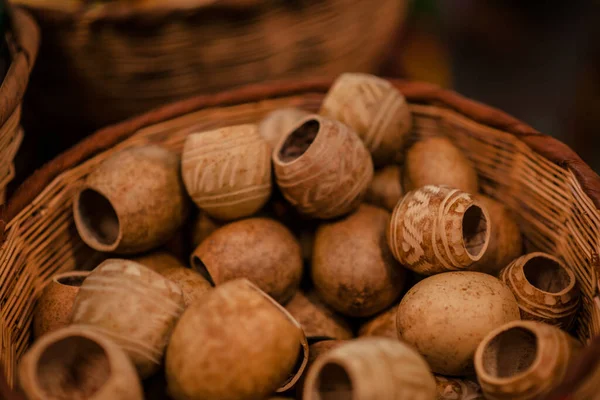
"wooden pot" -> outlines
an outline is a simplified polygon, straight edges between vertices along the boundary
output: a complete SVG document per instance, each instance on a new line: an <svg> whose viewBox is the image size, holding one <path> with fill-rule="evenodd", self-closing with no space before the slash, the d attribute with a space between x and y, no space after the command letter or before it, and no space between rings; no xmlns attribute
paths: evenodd
<svg viewBox="0 0 600 400"><path fill-rule="evenodd" d="M476 171L471 162L448 138L442 136L426 138L416 143L406 152L403 170L403 187L405 191L411 191L429 185L439 186L444 185L472 194L478 193L478 180Z"/></svg>
<svg viewBox="0 0 600 400"><path fill-rule="evenodd" d="M148 377L158 370L173 327L184 309L184 302L181 289L174 283L141 264L129 260L117 259L108 259L93 270L83 283L77 296L73 308L73 324L86 325L109 338L122 347L132 360L142 378Z"/></svg>
<svg viewBox="0 0 600 400"><path fill-rule="evenodd" d="M437 396L435 400L484 400L484 396L478 383L468 379L463 379L446 377L439 375L434 375L436 383Z"/></svg>
<svg viewBox="0 0 600 400"><path fill-rule="evenodd" d="M274 220L266 218L251 218L228 224L216 230L197 247L191 257L191 265L216 285L232 280L242 278L248 279L269 295L282 304L290 300L299 288L303 267L300 246L291 232L282 224Z"/></svg>
<svg viewBox="0 0 600 400"><path fill-rule="evenodd" d="M403 189L401 183L401 167L397 165L390 165L375 171L373 180L366 194L365 201L392 212L397 204L403 196Z"/></svg>
<svg viewBox="0 0 600 400"><path fill-rule="evenodd" d="M526 400L540 398L561 382L567 370L570 360L580 349L579 343L559 328L533 321L514 321L499 328L489 333L478 346L475 356L475 366L478 379L486 398L500 400L504 399L517 400Z"/></svg>
<svg viewBox="0 0 600 400"><path fill-rule="evenodd" d="M85 278L89 275L89 271L70 271L54 275L51 280L45 287L35 306L33 318L33 335L35 339L39 338L48 333L67 326L71 322L73 303L81 285Z"/></svg>
<svg viewBox="0 0 600 400"><path fill-rule="evenodd" d="M391 215L383 209L363 204L356 212L335 222L323 224L317 230L311 268L311 274L316 290L325 303L342 314L355 317L364 317L371 316L387 308L397 300L403 288L407 273L394 259L385 241L385 232Z"/></svg>
<svg viewBox="0 0 600 400"><path fill-rule="evenodd" d="M126 400L144 399L140 381L133 364L121 348L105 336L83 326L70 326L52 332L36 341L23 357L19 366L19 379L21 387L29 400L65 399Z"/></svg>
<svg viewBox="0 0 600 400"><path fill-rule="evenodd" d="M246 124L217 129L188 135L185 142L182 157L182 174L186 189L197 206L211 216L220 220L233 220L252 215L264 206L271 193L271 165L269 144L259 135L256 125Z"/></svg>
<svg viewBox="0 0 600 400"><path fill-rule="evenodd" d="M211 283L196 271L185 266L176 258L170 254L162 251L158 251L143 256L137 257L132 260L153 270L178 285L182 291L184 303L186 307L203 296L208 291L213 288Z"/></svg>
<svg viewBox="0 0 600 400"><path fill-rule="evenodd" d="M296 386L296 399L303 399L304 385L307 373L316 360L322 355L327 353L333 349L338 347L349 342L346 340L323 340L311 344L309 347L309 355L307 364L303 374L298 382Z"/></svg>
<svg viewBox="0 0 600 400"><path fill-rule="evenodd" d="M356 209L363 199L373 177L373 165L369 152L354 131L340 122L312 114L299 122L296 127L281 138L273 153L273 161L276 181L284 197L302 213L312 217L324 219L334 218L348 213Z"/></svg>
<svg viewBox="0 0 600 400"><path fill-rule="evenodd" d="M320 114L339 121L354 129L371 153L376 166L380 166L390 163L403 148L412 126L412 117L405 98L395 87L386 80L368 74L356 73L346 73L339 76L333 84L322 103Z"/></svg>
<svg viewBox="0 0 600 400"><path fill-rule="evenodd" d="M309 113L297 108L290 107L286 108L278 109L267 114L258 125L259 134L267 141L271 149L274 149L282 136L288 133L291 129L295 127L299 121L309 115Z"/></svg>
<svg viewBox="0 0 600 400"><path fill-rule="evenodd" d="M391 250L395 258L403 265L419 274L430 275L442 272L467 269L475 262L481 259L487 249L490 238L490 218L486 208L469 194L446 186L427 186L407 193L394 209L389 226L387 238Z"/></svg>
<svg viewBox="0 0 600 400"><path fill-rule="evenodd" d="M95 250L123 254L139 253L166 243L175 233L186 219L189 207L187 197L179 173L179 157L167 150L157 146L143 146L122 151L105 160L88 176L84 185L76 194L73 204L74 219L79 234L84 242Z"/></svg>
<svg viewBox="0 0 600 400"><path fill-rule="evenodd" d="M421 399L434 400L436 390L434 378L426 362L415 350L400 342L385 338L362 338L344 344L326 353L317 359L308 372L304 387L304 400L337 399L385 400L390 399Z"/></svg>
<svg viewBox="0 0 600 400"><path fill-rule="evenodd" d="M276 391L283 391L292 387L302 374L308 358L308 346L300 325L276 302L248 280L241 279L223 283L205 296L203 301L194 303L185 311L174 330L166 353L166 375L170 394L176 399L232 400L257 399L263 398Z"/></svg>
<svg viewBox="0 0 600 400"><path fill-rule="evenodd" d="M580 304L580 293L575 274L559 259L551 255L539 252L535 252L523 256L516 259L500 272L500 277L512 291L518 303L522 320L535 320L557 326L566 330L570 328Z"/></svg>
<svg viewBox="0 0 600 400"><path fill-rule="evenodd" d="M398 304L394 306L374 317L361 325L358 334L359 337L371 336L382 337L398 340L398 332L396 324Z"/></svg>

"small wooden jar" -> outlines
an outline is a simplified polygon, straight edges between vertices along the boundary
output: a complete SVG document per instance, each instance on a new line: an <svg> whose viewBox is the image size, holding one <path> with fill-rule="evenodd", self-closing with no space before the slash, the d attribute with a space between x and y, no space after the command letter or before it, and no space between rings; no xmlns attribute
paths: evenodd
<svg viewBox="0 0 600 400"><path fill-rule="evenodd" d="M375 171L373 180L366 194L365 201L377 206L381 207L391 212L403 196L403 189L401 183L401 167L397 165L390 165Z"/></svg>
<svg viewBox="0 0 600 400"><path fill-rule="evenodd" d="M484 397L481 388L478 383L468 379L463 379L446 377L439 375L435 375L437 395L436 400L484 400Z"/></svg>
<svg viewBox="0 0 600 400"><path fill-rule="evenodd" d="M570 360L580 349L579 343L559 328L533 321L514 321L499 328L489 333L479 345L475 357L475 366L478 379L486 398L502 400L526 400L540 398L561 382L567 370Z"/></svg>
<svg viewBox="0 0 600 400"><path fill-rule="evenodd" d="M179 157L167 150L157 146L144 146L125 150L114 155L103 162L87 177L85 184L76 194L73 204L74 219L79 234L84 242L97 251L125 254L139 253L166 243L175 233L186 219L189 208L188 200L179 173Z"/></svg>
<svg viewBox="0 0 600 400"><path fill-rule="evenodd" d="M280 140L273 153L273 161L277 184L285 198L302 213L312 217L324 219L334 218L348 213L356 209L363 199L373 177L373 165L370 154L354 131L340 122L315 115L311 115L300 121L298 125Z"/></svg>
<svg viewBox="0 0 600 400"><path fill-rule="evenodd" d="M304 387L304 400L335 399L353 399L370 400L393 399L434 399L436 391L434 378L425 360L412 348L400 342L385 338L361 338L349 342L337 347L318 358L308 371Z"/></svg>
<svg viewBox="0 0 600 400"><path fill-rule="evenodd" d="M394 259L385 241L385 232L391 215L383 209L364 204L354 213L338 221L322 224L317 230L311 268L311 274L316 290L325 303L342 314L355 317L366 317L371 316L387 308L397 300L404 286L407 272Z"/></svg>
<svg viewBox="0 0 600 400"><path fill-rule="evenodd" d="M289 107L275 110L269 113L262 119L258 125L259 134L267 141L271 149L274 149L282 136L288 133L291 129L295 127L299 121L309 115L309 113L297 108Z"/></svg>
<svg viewBox="0 0 600 400"><path fill-rule="evenodd" d="M51 280L45 287L35 306L33 318L33 335L36 339L48 333L67 326L71 321L73 304L76 296L83 281L89 275L89 271L70 271L54 275Z"/></svg>
<svg viewBox="0 0 600 400"><path fill-rule="evenodd" d="M566 330L570 328L579 306L580 300L580 292L573 271L557 258L548 254L538 252L534 252L518 258L501 271L500 277L512 291L520 308L521 318L525 320L535 320L557 326Z"/></svg>
<svg viewBox="0 0 600 400"><path fill-rule="evenodd" d="M107 337L83 326L70 326L52 332L36 341L23 357L19 366L19 379L21 388L29 400L65 399L126 400L140 400L144 398L140 380L132 363L122 349Z"/></svg>
<svg viewBox="0 0 600 400"><path fill-rule="evenodd" d="M300 377L308 360L308 346L300 325L275 301L246 279L239 279L222 284L206 295L203 301L194 303L186 310L177 325L170 340L166 356L166 373L169 391L173 399L238 400L264 398L276 391L280 392L291 388Z"/></svg>
<svg viewBox="0 0 600 400"><path fill-rule="evenodd" d="M370 336L383 337L398 340L398 332L396 324L398 304L392 307L362 324L357 335L360 337L366 337Z"/></svg>
<svg viewBox="0 0 600 400"><path fill-rule="evenodd" d="M403 187L405 191L411 191L427 185L445 185L472 194L478 193L478 180L476 171L473 165L447 137L430 137L415 143L406 153L403 169Z"/></svg>
<svg viewBox="0 0 600 400"><path fill-rule="evenodd" d="M232 280L242 278L248 279L269 295L282 304L290 300L298 289L303 271L301 248L294 236L285 226L274 220L266 218L250 218L228 224L209 235L191 255L191 265L199 272L216 285Z"/></svg>
<svg viewBox="0 0 600 400"><path fill-rule="evenodd" d="M197 206L211 216L220 220L234 220L254 214L266 203L271 193L271 163L269 144L259 135L256 125L246 124L197 133L189 134L184 145L181 170L186 189Z"/></svg>
<svg viewBox="0 0 600 400"><path fill-rule="evenodd" d="M387 237L390 248L396 259L403 265L419 274L430 275L442 272L467 269L482 257L487 249L490 237L490 217L484 206L467 193L444 186L426 186L407 193L394 209L390 223Z"/></svg>
<svg viewBox="0 0 600 400"><path fill-rule="evenodd" d="M324 100L320 111L321 115L337 120L347 125L356 131L371 153L375 164L381 166L392 162L403 147L412 127L412 117L405 98L391 83L384 79L372 75L360 73L346 73L339 76L330 89Z"/></svg>
<svg viewBox="0 0 600 400"><path fill-rule="evenodd" d="M73 307L72 323L85 325L109 338L122 347L132 360L142 378L148 377L158 370L173 327L184 309L184 302L181 289L174 283L148 268L136 262L120 259L108 259L93 270L81 286Z"/></svg>

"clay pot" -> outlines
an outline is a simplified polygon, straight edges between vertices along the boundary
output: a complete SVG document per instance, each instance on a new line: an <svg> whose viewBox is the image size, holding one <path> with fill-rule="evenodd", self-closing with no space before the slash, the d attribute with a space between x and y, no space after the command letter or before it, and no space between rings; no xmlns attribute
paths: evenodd
<svg viewBox="0 0 600 400"><path fill-rule="evenodd" d="M282 304L288 301L296 292L300 283L303 266L300 246L290 231L284 226L275 220L264 218L250 218L225 225L214 232L197 247L190 258L192 266L216 285L239 278L246 278Z"/></svg>
<svg viewBox="0 0 600 400"><path fill-rule="evenodd" d="M169 391L175 399L236 400L263 398L276 391L283 391L292 387L302 374L308 358L308 346L300 326L279 304L246 279L239 279L222 284L206 295L203 301L194 303L185 311L175 328L168 347L166 357L166 373Z"/></svg>
<svg viewBox="0 0 600 400"><path fill-rule="evenodd" d="M314 292L306 294L298 291L285 307L292 317L294 317L302 327L308 342L320 340L335 339L341 340L349 339L354 336L348 323L341 317L325 306Z"/></svg>
<svg viewBox="0 0 600 400"><path fill-rule="evenodd" d="M479 382L486 398L493 399L529 400L539 398L560 383L565 375L570 360L580 349L579 343L560 329L546 324L532 321L515 321L499 328L489 333L478 346L475 356L475 366Z"/></svg>
<svg viewBox="0 0 600 400"><path fill-rule="evenodd" d="M311 273L316 290L325 303L342 314L355 317L364 317L371 316L387 308L396 301L402 290L405 282L406 272L394 259L385 241L385 232L390 216L389 212L363 203L356 212L338 221L324 224L319 227L316 234Z"/></svg>
<svg viewBox="0 0 600 400"><path fill-rule="evenodd" d="M64 327L70 324L73 304L80 287L85 278L89 275L89 271L70 271L54 275L51 280L45 287L35 306L33 318L33 335L36 339L48 333Z"/></svg>
<svg viewBox="0 0 600 400"><path fill-rule="evenodd" d="M495 276L505 267L522 253L523 245L522 236L518 226L512 214L500 203L486 196L477 194L472 197L488 211L490 228L490 238L487 250L479 260L473 263L470 269L491 274Z"/></svg>
<svg viewBox="0 0 600 400"><path fill-rule="evenodd" d="M478 383L468 379L462 379L446 377L438 375L435 376L437 395L436 400L484 400L484 396Z"/></svg>
<svg viewBox="0 0 600 400"><path fill-rule="evenodd" d="M392 162L397 154L403 147L412 127L412 117L405 98L390 82L372 75L357 73L346 73L339 76L330 89L322 103L320 114L339 121L354 129L371 153L375 164L380 166Z"/></svg>
<svg viewBox="0 0 600 400"><path fill-rule="evenodd" d="M84 242L95 250L123 254L139 253L166 243L185 221L189 209L187 197L179 173L179 157L167 150L157 146L144 146L121 151L101 163L87 178L85 183L75 196L73 204L74 219L79 234Z"/></svg>
<svg viewBox="0 0 600 400"><path fill-rule="evenodd" d="M296 386L296 399L303 399L304 383L307 373L311 367L318 358L324 354L348 342L347 340L324 340L313 343L309 347L309 355L307 364L304 373L298 382Z"/></svg>
<svg viewBox="0 0 600 400"><path fill-rule="evenodd" d="M385 209L391 212L403 196L403 190L401 184L401 167L396 165L391 165L376 171L372 182L366 194L365 201L377 206Z"/></svg>
<svg viewBox="0 0 600 400"><path fill-rule="evenodd" d="M260 122L258 126L258 132L267 142L272 150L274 149L281 137L290 131L302 119L309 115L309 113L301 109L289 107L275 110L267 114Z"/></svg>
<svg viewBox="0 0 600 400"><path fill-rule="evenodd" d="M478 193L478 183L477 174L473 165L447 137L430 137L417 142L406 152L403 170L403 178L402 185L405 191L411 191L427 185L444 185L473 194Z"/></svg>
<svg viewBox="0 0 600 400"><path fill-rule="evenodd" d="M407 193L394 209L387 234L388 243L395 258L403 265L419 274L430 275L442 272L467 269L475 262L481 259L487 249L490 238L490 218L486 208L469 194L458 190L443 186L426 186L417 190Z"/></svg>
<svg viewBox="0 0 600 400"><path fill-rule="evenodd" d="M120 347L104 336L83 326L70 326L50 333L36 341L23 357L19 366L19 381L28 400L67 399L122 400L143 399L142 388L134 366Z"/></svg>
<svg viewBox="0 0 600 400"><path fill-rule="evenodd" d="M184 303L186 307L203 296L208 291L213 288L211 283L196 271L185 266L175 257L165 252L158 251L132 259L132 260L153 270L178 285L182 289Z"/></svg>
<svg viewBox="0 0 600 400"><path fill-rule="evenodd" d="M396 326L397 312L398 306L396 305L374 317L360 326L358 334L359 337L371 336L382 337L386 337L391 339L398 340L398 331Z"/></svg>
<svg viewBox="0 0 600 400"><path fill-rule="evenodd" d="M264 206L271 193L271 165L269 144L259 135L256 125L248 124L228 127L189 135L185 142L182 157L182 174L186 189L196 205L210 216L222 220L233 220L252 215Z"/></svg>
<svg viewBox="0 0 600 400"><path fill-rule="evenodd" d="M284 197L302 213L309 216L322 219L334 218L348 213L356 209L363 199L373 177L373 164L369 153L355 132L340 122L315 115L311 115L300 121L298 125L280 140L273 153L273 163L277 183Z"/></svg>
<svg viewBox="0 0 600 400"><path fill-rule="evenodd" d="M197 247L201 244L203 240L207 238L210 234L223 225L224 224L211 218L204 212L200 211L197 216L193 221L192 226L192 242L193 248Z"/></svg>
<svg viewBox="0 0 600 400"><path fill-rule="evenodd" d="M507 284L514 294L520 309L522 320L535 320L557 326L568 331L574 319L580 303L580 292L573 271L557 258L546 253L536 252L519 257L500 272L500 279Z"/></svg>
<svg viewBox="0 0 600 400"><path fill-rule="evenodd" d="M411 288L402 299L397 311L397 327L400 340L414 346L425 359L435 373L452 376L463 376L473 372L473 356L481 340L491 331L511 321L520 320L519 310L515 299L508 287L495 277L477 272L449 272L428 277Z"/></svg>
<svg viewBox="0 0 600 400"><path fill-rule="evenodd" d="M434 378L425 361L416 351L401 342L385 338L361 338L344 344L330 351L318 358L308 371L304 387L304 400L333 399L351 399L372 400L395 399L434 399L436 390Z"/></svg>
<svg viewBox="0 0 600 400"><path fill-rule="evenodd" d="M181 289L174 283L141 264L129 260L117 259L108 259L93 270L81 286L73 307L73 323L86 325L109 338L122 347L130 357L142 378L148 377L158 370L172 329L184 308L184 302Z"/></svg>

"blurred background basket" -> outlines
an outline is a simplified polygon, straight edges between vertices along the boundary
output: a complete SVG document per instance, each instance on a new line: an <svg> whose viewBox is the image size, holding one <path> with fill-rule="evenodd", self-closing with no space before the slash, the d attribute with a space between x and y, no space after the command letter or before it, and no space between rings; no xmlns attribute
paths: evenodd
<svg viewBox="0 0 600 400"><path fill-rule="evenodd" d="M16 385L16 367L19 359L30 345L32 312L35 302L46 282L57 272L95 267L102 256L85 245L77 235L72 216L73 195L89 173L108 157L123 149L150 143L159 144L180 153L189 127L193 125L199 130L259 121L266 113L281 107L298 107L310 111L317 111L331 82L327 80L302 80L295 82L278 82L250 86L228 92L197 97L167 106L95 133L36 172L17 191L6 208L3 244L0 248L0 302L1 306L0 369L4 368L9 387ZM588 344L600 334L599 250L600 242L600 178L566 145L535 130L502 112L429 84L397 81L391 81L407 97L413 115L415 136L446 135L475 163L483 192L500 201L517 214L519 224L531 247L562 257L575 273L583 294L582 306L573 334ZM584 368L569 367L569 371L579 371L577 376L569 376L568 389L572 391L584 382L587 393L597 391L600 384L600 360L594 354L599 349L597 339L578 362L588 362ZM581 372L595 372L596 378L589 378ZM584 398L580 391L573 398Z"/></svg>

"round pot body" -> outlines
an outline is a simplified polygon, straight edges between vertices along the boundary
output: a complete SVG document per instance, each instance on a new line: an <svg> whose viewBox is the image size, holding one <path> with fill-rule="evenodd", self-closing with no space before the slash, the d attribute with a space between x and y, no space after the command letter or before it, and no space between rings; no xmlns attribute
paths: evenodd
<svg viewBox="0 0 600 400"><path fill-rule="evenodd" d="M396 340L398 340L398 332L396 324L398 305L394 305L394 306L369 320L360 326L358 334L359 337L369 336L384 337Z"/></svg>
<svg viewBox="0 0 600 400"><path fill-rule="evenodd" d="M373 180L366 194L365 201L377 206L381 207L391 212L393 211L395 207L402 197L404 193L401 184L401 167L397 165L390 165L375 171Z"/></svg>
<svg viewBox="0 0 600 400"><path fill-rule="evenodd" d="M188 201L179 172L179 157L167 150L157 146L143 146L122 151L105 160L88 176L85 183L76 195L73 204L74 219L79 234L84 242L95 250L123 254L139 253L166 243L175 233L186 219L189 208Z"/></svg>
<svg viewBox="0 0 600 400"><path fill-rule="evenodd" d="M275 110L266 115L261 121L258 126L259 133L268 143L271 149L274 149L282 136L286 134L297 125L298 122L310 114L309 113L301 109L289 107Z"/></svg>

